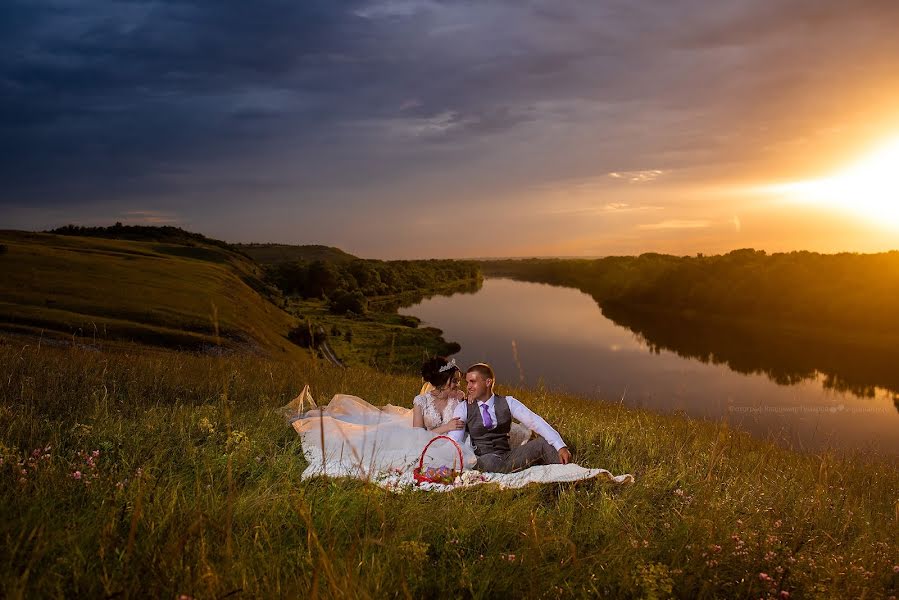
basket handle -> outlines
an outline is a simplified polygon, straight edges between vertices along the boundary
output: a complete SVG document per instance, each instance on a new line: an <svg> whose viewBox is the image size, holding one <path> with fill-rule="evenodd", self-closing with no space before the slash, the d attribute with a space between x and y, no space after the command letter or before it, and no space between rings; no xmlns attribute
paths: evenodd
<svg viewBox="0 0 899 600"><path fill-rule="evenodd" d="M431 439L425 446L422 451L419 462L419 470L423 469L423 463L427 450L432 443L439 439L445 439L450 441L455 447L458 455L460 468L459 469L460 474L464 469L464 465L462 451L458 443L453 439L444 435L440 435Z"/></svg>

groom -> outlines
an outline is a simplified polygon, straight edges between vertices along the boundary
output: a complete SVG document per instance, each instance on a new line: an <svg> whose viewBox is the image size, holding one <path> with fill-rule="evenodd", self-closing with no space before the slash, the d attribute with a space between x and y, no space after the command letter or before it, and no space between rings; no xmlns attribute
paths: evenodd
<svg viewBox="0 0 899 600"><path fill-rule="evenodd" d="M468 402L460 402L453 415L465 424L465 429L450 431L448 435L461 444L466 433L470 436L477 458L477 467L480 471L506 473L518 471L534 465L551 464L567 464L571 458L570 453L558 432L545 421L512 396L498 396L493 393L494 373L491 367L483 362L470 367L466 373ZM510 448L510 431L513 417L541 436L515 448Z"/></svg>

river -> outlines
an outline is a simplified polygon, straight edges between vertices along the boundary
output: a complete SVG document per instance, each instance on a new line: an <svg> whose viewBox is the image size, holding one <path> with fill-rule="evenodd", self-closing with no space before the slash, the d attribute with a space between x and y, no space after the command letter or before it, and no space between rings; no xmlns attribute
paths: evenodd
<svg viewBox="0 0 899 600"><path fill-rule="evenodd" d="M660 412L680 412L696 418L723 419L756 435L801 450L859 450L899 456L899 369L893 369L897 357L866 356L852 348L724 328L700 322L675 322L670 318L615 314L616 322L606 317L592 297L578 290L541 284L490 278L477 293L436 296L400 310L444 331L445 339L461 343L462 351L455 356L460 366L482 361L494 365L500 385L537 385Z"/></svg>

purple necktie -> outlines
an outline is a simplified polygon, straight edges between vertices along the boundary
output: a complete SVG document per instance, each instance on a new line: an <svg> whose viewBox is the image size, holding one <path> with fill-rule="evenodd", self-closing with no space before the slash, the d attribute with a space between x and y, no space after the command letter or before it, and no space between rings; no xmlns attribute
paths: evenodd
<svg viewBox="0 0 899 600"><path fill-rule="evenodd" d="M488 405L485 403L481 405L483 412L483 421L485 428L489 429L493 429L493 423L489 413Z"/></svg>

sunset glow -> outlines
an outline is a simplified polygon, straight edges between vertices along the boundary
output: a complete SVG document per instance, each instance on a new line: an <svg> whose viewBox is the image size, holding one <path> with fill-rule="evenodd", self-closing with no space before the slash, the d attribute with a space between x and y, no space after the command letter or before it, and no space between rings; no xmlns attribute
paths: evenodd
<svg viewBox="0 0 899 600"><path fill-rule="evenodd" d="M856 215L888 227L899 229L899 136L873 151L849 167L831 176L818 179L771 185L764 188L766 192L785 196L795 202L815 205Z"/></svg>

